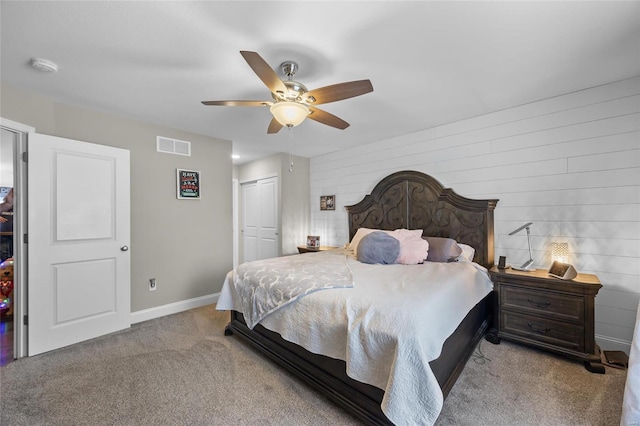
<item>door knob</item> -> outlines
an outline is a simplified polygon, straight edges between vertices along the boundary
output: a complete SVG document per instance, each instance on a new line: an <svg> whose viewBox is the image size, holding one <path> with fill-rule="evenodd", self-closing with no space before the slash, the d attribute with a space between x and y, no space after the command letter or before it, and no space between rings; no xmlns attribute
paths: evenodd
<svg viewBox="0 0 640 426"><path fill-rule="evenodd" d="M126 246L123 246L121 247L121 251L125 252L128 251L129 247L128 249L128 246L124 245Z"/></svg>

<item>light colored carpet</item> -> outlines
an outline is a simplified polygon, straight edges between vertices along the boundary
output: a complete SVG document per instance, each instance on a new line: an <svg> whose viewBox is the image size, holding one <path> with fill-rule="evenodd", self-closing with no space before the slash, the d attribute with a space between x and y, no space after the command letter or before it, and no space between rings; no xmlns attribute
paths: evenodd
<svg viewBox="0 0 640 426"><path fill-rule="evenodd" d="M583 364L563 357L505 341L498 346L482 340L477 348L487 359L472 357L446 400L437 424L441 426L446 425L591 425L616 426L620 424L624 387L626 379L626 371L607 367L605 375L591 373L584 368Z"/></svg>
<svg viewBox="0 0 640 426"><path fill-rule="evenodd" d="M215 311L212 305L134 325L131 329L37 356L22 359L0 368L0 424L5 426L24 425L356 425L360 423L234 337L224 337L223 332L229 315ZM482 364L470 361L445 403L438 425L618 425L626 371L607 368L607 375L589 374L580 363L504 342L497 346L483 341L480 348L489 360Z"/></svg>

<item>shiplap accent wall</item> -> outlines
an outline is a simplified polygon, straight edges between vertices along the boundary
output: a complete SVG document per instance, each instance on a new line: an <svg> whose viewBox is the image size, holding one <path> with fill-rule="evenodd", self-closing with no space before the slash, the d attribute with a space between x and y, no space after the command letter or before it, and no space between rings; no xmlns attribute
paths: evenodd
<svg viewBox="0 0 640 426"><path fill-rule="evenodd" d="M571 262L579 272L597 274L603 285L596 299L596 337L603 349L629 351L640 293L640 77L595 87L398 137L312 158L310 167L311 201L311 234L320 235L322 245L342 245L348 242L347 214L344 206L357 203L385 176L400 170L416 170L429 174L461 195L472 198L496 198L500 200L495 211L495 256L507 256L508 264L519 265L528 259L526 232L509 237L510 232L530 221L534 266L547 269L551 262L551 242L568 242ZM319 211L320 195L336 195L336 211Z"/></svg>

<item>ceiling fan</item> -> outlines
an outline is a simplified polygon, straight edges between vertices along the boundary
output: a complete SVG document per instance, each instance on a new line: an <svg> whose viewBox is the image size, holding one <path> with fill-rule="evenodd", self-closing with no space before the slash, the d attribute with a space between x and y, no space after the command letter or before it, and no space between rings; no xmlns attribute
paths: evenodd
<svg viewBox="0 0 640 426"><path fill-rule="evenodd" d="M278 75L258 53L249 51L239 51L249 65L271 92L274 101L244 100L202 101L203 105L226 106L269 106L273 117L269 125L267 133L272 134L276 133L283 127L291 128L300 124L307 117L320 123L340 129L346 129L350 124L336 116L316 107L316 105L324 104L362 95L374 91L370 80L361 80L336 84L309 91L302 83L292 80L298 69L297 63L290 61L286 61L281 64L281 68L287 80L282 81Z"/></svg>

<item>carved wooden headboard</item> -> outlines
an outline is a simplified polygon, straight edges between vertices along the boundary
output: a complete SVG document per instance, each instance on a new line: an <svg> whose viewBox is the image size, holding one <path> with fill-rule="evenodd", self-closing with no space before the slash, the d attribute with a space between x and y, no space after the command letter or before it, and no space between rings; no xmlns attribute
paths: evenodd
<svg viewBox="0 0 640 426"><path fill-rule="evenodd" d="M387 230L402 228L411 229L423 229L423 235L452 238L461 243L467 244L475 248L474 262L490 267L494 264L494 224L493 213L498 199L478 200L466 198L457 194L451 189L445 188L436 180L430 176L416 171L400 171L387 176L376 185L370 194L357 204L347 207L349 219L349 240L353 238L358 228L362 227Z"/></svg>

